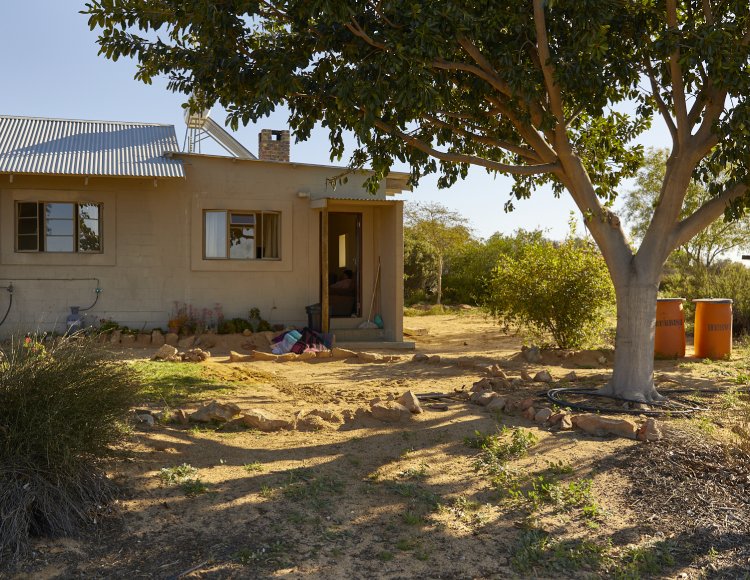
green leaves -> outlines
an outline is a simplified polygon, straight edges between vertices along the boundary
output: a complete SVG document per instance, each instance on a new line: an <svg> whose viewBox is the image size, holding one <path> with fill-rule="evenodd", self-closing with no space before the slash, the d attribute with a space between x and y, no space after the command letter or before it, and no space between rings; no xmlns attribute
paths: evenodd
<svg viewBox="0 0 750 580"><path fill-rule="evenodd" d="M598 251L587 241L570 237L563 242L557 243L541 239L533 239L519 248L517 255L505 255L500 258L491 281L485 305L491 313L505 323L527 327L544 339L545 334L549 334L559 348L578 348L595 345L601 338L600 334L605 315L614 302L614 292L605 263Z"/></svg>
<svg viewBox="0 0 750 580"><path fill-rule="evenodd" d="M513 174L515 182L506 208L512 210L512 199L528 198L540 185L549 184L557 196L568 187L584 213L598 210L596 200L582 201L589 184L603 204L612 204L624 179L634 176L644 153L634 140L648 128L657 107L666 116L675 117L674 90L683 86L691 127L681 133L692 137L697 177L708 184L724 172L731 183L750 183L747 160L750 156L750 15L746 0L712 3L710 16L701 0L678 1L677 27L667 26L663 2L606 0L558 0L546 2L543 25L549 41L549 62L541 62L532 7L529 1L389 0L378 2L331 0L91 0L84 5L91 29L99 29L100 54L110 59L137 58L139 66L136 78L148 84L155 76L167 75L169 90L201 97L193 105L203 108L219 102L228 112L230 126L257 121L283 104L290 109L289 123L297 138L306 140L317 123L329 130L331 160L340 160L345 153L344 134L354 135L355 149L348 163L355 167L370 163L376 174L365 184L372 189L396 161L409 164L415 186L423 175L439 173L438 186L445 188L466 177L471 164ZM551 103L559 90L564 124L553 113ZM734 202L727 215L737 217L748 202ZM525 166L542 166L537 175L518 173ZM551 67L552 88L544 82L543 67ZM714 108L718 111L701 131L699 125ZM575 177L582 167L586 174L583 186Z"/></svg>

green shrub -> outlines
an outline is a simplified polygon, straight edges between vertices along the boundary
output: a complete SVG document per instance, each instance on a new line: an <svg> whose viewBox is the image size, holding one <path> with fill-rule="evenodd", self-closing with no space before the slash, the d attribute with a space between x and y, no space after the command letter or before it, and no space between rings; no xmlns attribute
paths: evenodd
<svg viewBox="0 0 750 580"><path fill-rule="evenodd" d="M600 338L608 310L614 305L614 292L604 260L593 244L571 236L560 244L537 238L525 244L517 256L507 255L501 257L492 276L488 296L483 303L492 314L506 323L525 327L541 336L548 332L558 347L565 348L578 348L596 343Z"/></svg>
<svg viewBox="0 0 750 580"><path fill-rule="evenodd" d="M129 366L108 360L92 340L72 336L61 340L49 348L28 339L26 344L14 343L3 351L0 366L0 560L15 559L27 551L29 536L56 536L70 534L83 525L92 522L112 498L114 489L102 470L102 460L111 455L113 446L121 440L125 432L123 420L137 392L135 376Z"/></svg>

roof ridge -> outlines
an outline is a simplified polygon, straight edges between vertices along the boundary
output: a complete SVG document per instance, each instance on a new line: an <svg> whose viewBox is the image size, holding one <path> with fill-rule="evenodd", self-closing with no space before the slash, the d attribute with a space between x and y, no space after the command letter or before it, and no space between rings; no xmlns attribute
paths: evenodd
<svg viewBox="0 0 750 580"><path fill-rule="evenodd" d="M151 126L162 127L170 127L175 128L175 124L161 123L151 123L135 121L120 121L96 119L79 119L63 118L41 117L35 116L13 115L0 114L0 119L36 120L41 121L67 122L86 123L102 123L124 125Z"/></svg>

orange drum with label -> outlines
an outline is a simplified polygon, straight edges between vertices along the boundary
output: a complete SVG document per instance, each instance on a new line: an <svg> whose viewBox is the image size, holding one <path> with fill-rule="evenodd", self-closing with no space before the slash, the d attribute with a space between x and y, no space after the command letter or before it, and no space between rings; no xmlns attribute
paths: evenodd
<svg viewBox="0 0 750 580"><path fill-rule="evenodd" d="M716 360L728 358L731 354L732 348L732 307L733 301L729 299L696 299L692 301L696 304L695 317L695 332L694 339L695 357L712 359Z"/></svg>
<svg viewBox="0 0 750 580"><path fill-rule="evenodd" d="M685 320L683 306L684 298L661 298L657 300L655 331L654 356L658 358L679 358L685 356Z"/></svg>

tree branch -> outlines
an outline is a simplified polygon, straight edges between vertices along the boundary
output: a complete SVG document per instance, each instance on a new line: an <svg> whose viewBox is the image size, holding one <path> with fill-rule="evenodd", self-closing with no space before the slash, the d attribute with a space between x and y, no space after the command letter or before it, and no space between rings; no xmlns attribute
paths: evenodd
<svg viewBox="0 0 750 580"><path fill-rule="evenodd" d="M739 182L720 195L706 202L692 214L678 223L671 236L670 245L672 250L686 243L711 223L723 214L729 203L736 199L745 195L748 190L748 186Z"/></svg>
<svg viewBox="0 0 750 580"><path fill-rule="evenodd" d="M669 130L674 144L678 141L677 129L669 111L659 92L659 88L655 76L650 60L646 58L646 66L648 77L650 81L652 91L652 95L656 102L658 108Z"/></svg>
<svg viewBox="0 0 750 580"><path fill-rule="evenodd" d="M467 63L447 61L443 59L437 59L430 63L434 68L445 70L455 70L468 72L485 81L502 94L508 97L512 97L513 93L509 86L505 83L495 74L491 74L479 67Z"/></svg>
<svg viewBox="0 0 750 580"><path fill-rule="evenodd" d="M534 151L506 141L493 138L485 135L481 135L465 129L461 127L457 127L443 121L435 117L429 115L424 118L429 123L444 129L448 129L460 135L471 139L479 143L492 147L501 148L518 155L530 161L537 162L542 161Z"/></svg>
<svg viewBox="0 0 750 580"><path fill-rule="evenodd" d="M487 96L486 98L499 112L499 113L507 118L530 147L534 150L541 160L548 162L556 162L558 157L556 152L545 139L536 129L533 125L521 121L508 105L493 97Z"/></svg>
<svg viewBox="0 0 750 580"><path fill-rule="evenodd" d="M478 165L497 172L518 175L536 175L556 172L559 168L558 163L551 163L523 166L509 165L474 156L455 153L443 152L434 148L429 144L413 136L403 132L391 125L381 120L375 120L374 123L377 128L384 132L400 138L408 145L429 155L446 162Z"/></svg>
<svg viewBox="0 0 750 580"><path fill-rule="evenodd" d="M363 40L372 47L385 51L387 47L382 43L375 40L364 31L354 18L352 18L350 23L346 23L345 27L356 36Z"/></svg>
<svg viewBox="0 0 750 580"><path fill-rule="evenodd" d="M559 124L564 125L565 121L561 96L559 88L555 83L554 74L554 70L551 63L544 11L544 0L533 0L534 18L537 40L537 50L550 104L551 111L557 120Z"/></svg>
<svg viewBox="0 0 750 580"><path fill-rule="evenodd" d="M680 143L684 143L689 133L687 109L684 90L684 86L681 67L679 63L680 53L679 44L671 53L669 59L670 72L672 83L672 87L673 103L675 111L678 139ZM667 23L670 30L677 32L678 26L676 0L667 0Z"/></svg>

